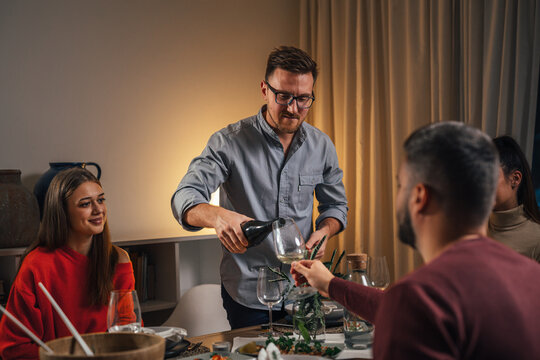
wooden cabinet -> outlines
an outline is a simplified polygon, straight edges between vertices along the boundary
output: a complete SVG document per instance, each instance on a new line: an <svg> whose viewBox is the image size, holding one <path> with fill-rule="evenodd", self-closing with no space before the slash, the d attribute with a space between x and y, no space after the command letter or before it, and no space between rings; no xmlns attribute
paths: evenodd
<svg viewBox="0 0 540 360"><path fill-rule="evenodd" d="M167 238L113 241L114 244L121 247L130 253L146 254L148 263L153 269L149 275L154 278L148 281L147 285L152 286L152 299L145 301L140 301L145 325L150 326L160 325L171 313L183 293L193 286L203 283L219 283L219 260L221 256L220 244L215 235L196 235L179 237ZM0 280L3 280L6 293L15 277L21 256L26 248L13 248L11 249L0 249ZM7 293L4 300L7 302ZM141 293L138 298L142 298Z"/></svg>

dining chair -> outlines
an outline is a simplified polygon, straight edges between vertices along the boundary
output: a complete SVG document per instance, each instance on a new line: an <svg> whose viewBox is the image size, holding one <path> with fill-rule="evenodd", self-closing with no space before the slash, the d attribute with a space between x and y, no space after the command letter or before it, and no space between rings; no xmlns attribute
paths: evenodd
<svg viewBox="0 0 540 360"><path fill-rule="evenodd" d="M171 315L162 326L168 326L185 328L189 337L197 336L222 331L230 330L230 326L227 317L225 309L223 308L221 294L221 286L217 284L201 284L193 287L186 292L180 299L176 307Z"/></svg>

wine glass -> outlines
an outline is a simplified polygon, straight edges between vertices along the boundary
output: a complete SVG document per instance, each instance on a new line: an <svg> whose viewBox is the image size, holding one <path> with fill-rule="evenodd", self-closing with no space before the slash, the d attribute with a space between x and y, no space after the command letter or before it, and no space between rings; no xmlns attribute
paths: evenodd
<svg viewBox="0 0 540 360"><path fill-rule="evenodd" d="M279 303L282 299L283 286L281 277L276 273L267 267L261 267L259 270L257 282L257 296L259 301L263 304L268 306L269 312L269 332L272 336L274 335L272 321L272 306ZM275 271L279 271L279 269L274 269Z"/></svg>
<svg viewBox="0 0 540 360"><path fill-rule="evenodd" d="M136 290L112 290L110 297L107 318L107 327L109 332L132 332L137 333L142 331L141 311Z"/></svg>
<svg viewBox="0 0 540 360"><path fill-rule="evenodd" d="M378 256L372 257L370 259L368 271L368 277L370 281L372 286L382 290L386 289L390 283L390 277L388 265L387 261L385 256Z"/></svg>
<svg viewBox="0 0 540 360"><path fill-rule="evenodd" d="M272 223L272 231L277 258L283 263L287 264L304 259L307 253L304 240L300 231L293 219L289 218L280 218ZM294 287L288 294L288 299L293 300L300 300L308 297L317 292L317 289L309 286Z"/></svg>

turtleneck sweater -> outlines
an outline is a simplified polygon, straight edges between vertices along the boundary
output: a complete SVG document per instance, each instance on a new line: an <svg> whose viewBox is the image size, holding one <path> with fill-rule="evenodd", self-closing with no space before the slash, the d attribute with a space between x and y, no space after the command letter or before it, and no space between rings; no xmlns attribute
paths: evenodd
<svg viewBox="0 0 540 360"><path fill-rule="evenodd" d="M488 226L488 236L510 247L519 253L535 260L540 263L540 224L533 221L526 216L523 209L523 204L517 207L509 210L497 211L493 211L490 216Z"/></svg>

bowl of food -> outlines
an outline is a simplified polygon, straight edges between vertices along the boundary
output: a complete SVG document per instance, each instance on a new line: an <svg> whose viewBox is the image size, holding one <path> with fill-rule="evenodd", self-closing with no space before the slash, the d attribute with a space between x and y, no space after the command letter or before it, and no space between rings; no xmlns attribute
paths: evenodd
<svg viewBox="0 0 540 360"><path fill-rule="evenodd" d="M165 339L159 336L152 334L119 332L117 333L95 333L82 335L83 340L87 343L89 347L93 352L95 356L87 356L77 341L72 337L64 337L49 341L47 344L53 351L53 353L49 353L40 347L39 356L41 360L58 360L81 359L106 360L138 360L163 359L165 350Z"/></svg>
<svg viewBox="0 0 540 360"><path fill-rule="evenodd" d="M240 347L236 350L237 352L241 354L246 355L257 357L261 349L264 349L264 345L261 343L256 343L255 341L251 341Z"/></svg>
<svg viewBox="0 0 540 360"><path fill-rule="evenodd" d="M248 342L238 347L234 351L241 354L264 359L268 356L272 359L278 359L276 352L279 352L281 358L285 360L301 356L304 357L308 356L320 358L334 358L342 351L344 346L341 344L325 344L317 340L306 342L293 336L283 335L278 338L272 337L266 340L261 340Z"/></svg>
<svg viewBox="0 0 540 360"><path fill-rule="evenodd" d="M286 351L277 343L269 342L265 349L264 346L259 352L257 356L257 360L326 360L330 358L335 358L339 353L342 350L334 346L334 348L324 347L324 351L321 349L315 349L314 345L308 349L309 344L304 344L306 347L299 351L294 351L292 350Z"/></svg>

